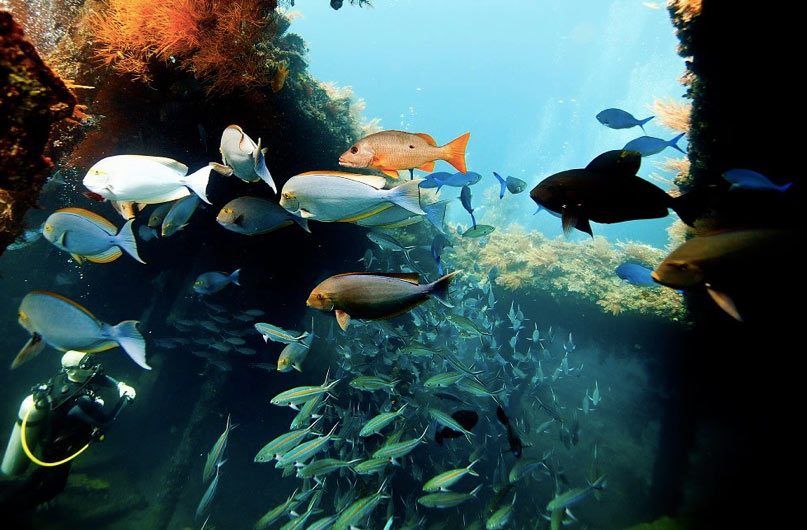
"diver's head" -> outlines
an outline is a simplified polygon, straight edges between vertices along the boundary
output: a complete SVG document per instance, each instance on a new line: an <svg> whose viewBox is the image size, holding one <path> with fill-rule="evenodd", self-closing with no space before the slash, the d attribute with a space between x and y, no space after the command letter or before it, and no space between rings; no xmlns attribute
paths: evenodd
<svg viewBox="0 0 807 530"><path fill-rule="evenodd" d="M63 370L65 371L69 380L76 383L84 383L96 372L95 367L92 361L92 354L78 351L70 350L63 355L61 361Z"/></svg>

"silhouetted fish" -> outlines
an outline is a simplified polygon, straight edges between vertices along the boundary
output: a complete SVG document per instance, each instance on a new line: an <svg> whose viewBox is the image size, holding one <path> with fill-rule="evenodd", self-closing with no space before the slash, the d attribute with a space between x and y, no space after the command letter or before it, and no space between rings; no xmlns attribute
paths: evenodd
<svg viewBox="0 0 807 530"><path fill-rule="evenodd" d="M452 414L452 418L458 422L463 428L470 431L478 423L478 413L470 410L459 410ZM447 438L451 439L463 436L463 433L447 427L443 427L442 429L438 429L435 434L435 441L442 446L442 440Z"/></svg>
<svg viewBox="0 0 807 530"><path fill-rule="evenodd" d="M506 427L507 431L508 441L510 445L510 450L516 458L521 458L523 444L511 425L509 419L500 405L497 408L497 419Z"/></svg>

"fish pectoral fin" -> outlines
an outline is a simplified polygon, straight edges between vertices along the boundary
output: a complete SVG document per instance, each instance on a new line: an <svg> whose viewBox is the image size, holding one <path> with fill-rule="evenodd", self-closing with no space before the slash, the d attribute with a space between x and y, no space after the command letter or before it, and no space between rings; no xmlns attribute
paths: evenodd
<svg viewBox="0 0 807 530"><path fill-rule="evenodd" d="M418 167L417 168L417 169L428 172L433 172L435 166L435 162L434 161L430 161Z"/></svg>
<svg viewBox="0 0 807 530"><path fill-rule="evenodd" d="M337 322L342 330L346 331L350 322L351 317L345 312L336 308L335 313Z"/></svg>
<svg viewBox="0 0 807 530"><path fill-rule="evenodd" d="M392 178L399 178L399 175L397 170L393 169L385 169L381 168L383 169L379 169L379 171L388 176Z"/></svg>
<svg viewBox="0 0 807 530"><path fill-rule="evenodd" d="M65 246L67 231L64 231L58 239L58 245L64 248Z"/></svg>
<svg viewBox="0 0 807 530"><path fill-rule="evenodd" d="M564 236L568 238L575 228L593 237L592 231L588 219L583 216L579 205L575 206L570 206L564 205L562 209L562 224Z"/></svg>
<svg viewBox="0 0 807 530"><path fill-rule="evenodd" d="M82 256L75 253L71 253L72 258L79 264L82 264L84 259Z"/></svg>
<svg viewBox="0 0 807 530"><path fill-rule="evenodd" d="M732 298L724 292L714 289L711 285L706 284L707 291L710 296L720 308L736 320L742 322L743 320Z"/></svg>
<svg viewBox="0 0 807 530"><path fill-rule="evenodd" d="M233 172L232 168L226 165L221 164L214 162L210 162L209 165L215 172L220 174L224 176L232 176Z"/></svg>
<svg viewBox="0 0 807 530"><path fill-rule="evenodd" d="M45 347L45 343L42 338L38 333L33 333L30 339L22 348L14 359L11 365L11 369L14 369L20 365L38 355Z"/></svg>
<svg viewBox="0 0 807 530"><path fill-rule="evenodd" d="M313 218L314 216L313 214L308 211L304 209L300 209L299 212L300 216L305 219Z"/></svg>

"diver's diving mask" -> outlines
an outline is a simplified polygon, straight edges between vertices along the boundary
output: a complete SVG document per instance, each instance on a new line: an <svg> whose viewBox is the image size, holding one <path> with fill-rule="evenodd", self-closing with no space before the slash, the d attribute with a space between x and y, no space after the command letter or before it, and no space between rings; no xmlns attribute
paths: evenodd
<svg viewBox="0 0 807 530"><path fill-rule="evenodd" d="M65 353L62 358L62 368L66 373L69 380L76 383L85 383L90 377L96 373L98 367L92 361L92 354L72 350Z"/></svg>

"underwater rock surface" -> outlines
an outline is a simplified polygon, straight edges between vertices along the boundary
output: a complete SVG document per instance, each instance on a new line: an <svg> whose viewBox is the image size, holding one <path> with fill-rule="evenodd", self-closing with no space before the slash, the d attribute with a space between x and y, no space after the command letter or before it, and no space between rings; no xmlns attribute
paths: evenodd
<svg viewBox="0 0 807 530"><path fill-rule="evenodd" d="M52 164L49 158L44 154L51 132L52 124L71 115L76 103L75 97L60 78L42 60L33 45L26 37L20 25L16 23L10 13L2 11L0 16L0 102L0 158L3 162L0 168L0 254L21 233L23 216L28 209L36 204L39 191Z"/></svg>

